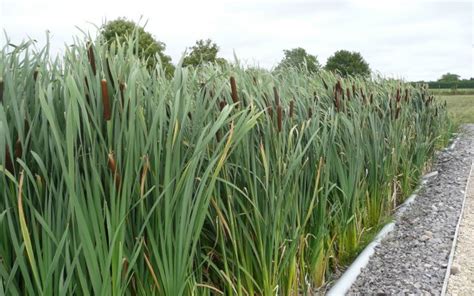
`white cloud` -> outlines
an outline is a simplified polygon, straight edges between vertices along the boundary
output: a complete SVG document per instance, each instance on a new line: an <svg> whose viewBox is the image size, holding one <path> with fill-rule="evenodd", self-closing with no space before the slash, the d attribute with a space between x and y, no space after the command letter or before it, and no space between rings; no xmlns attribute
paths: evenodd
<svg viewBox="0 0 474 296"><path fill-rule="evenodd" d="M0 24L15 43L29 36L44 44L46 30L52 31L52 48L57 52L67 43L72 43L72 36L81 34L76 26L94 33L96 29L90 23L101 25L104 21L123 16L136 21L143 15L143 20L148 20L147 29L158 39L167 44L167 52L176 63L187 46L192 46L196 39L211 38L220 46L222 57L232 58L234 50L241 60L271 68L282 58L283 50L301 46L319 58L322 64L335 51L341 49L360 51L374 70L411 80L434 79L449 71L468 77L474 77L473 19L474 9L471 1L431 1L425 0L355 1L307 1L303 0L289 1L216 1L212 0L190 1L151 1L137 0L133 1L87 0L76 2L53 0L2 0L0 7ZM1 36L0 45L6 41Z"/></svg>

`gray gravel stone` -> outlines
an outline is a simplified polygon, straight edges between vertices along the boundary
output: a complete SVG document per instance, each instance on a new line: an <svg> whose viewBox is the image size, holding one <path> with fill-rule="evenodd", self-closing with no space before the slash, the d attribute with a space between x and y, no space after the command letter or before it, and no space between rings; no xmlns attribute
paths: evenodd
<svg viewBox="0 0 474 296"><path fill-rule="evenodd" d="M356 295L437 295L441 293L456 225L459 217L472 158L474 154L474 125L466 125L462 134L453 150L445 150L436 154L432 171L438 171L437 175L431 177L418 194L414 203L401 216L396 218L396 226L391 235L384 239L376 249L368 264L362 271L348 294Z"/></svg>

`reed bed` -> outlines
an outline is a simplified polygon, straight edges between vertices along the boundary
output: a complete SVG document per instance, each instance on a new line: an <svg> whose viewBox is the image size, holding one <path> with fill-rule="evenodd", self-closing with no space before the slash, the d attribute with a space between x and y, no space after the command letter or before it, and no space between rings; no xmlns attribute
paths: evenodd
<svg viewBox="0 0 474 296"><path fill-rule="evenodd" d="M349 262L375 231L389 219L392 212L413 190L437 148L446 144L451 134L445 106L435 101L426 88L378 78L367 80L355 77L343 78L323 71L315 74L291 68L280 72L244 68L236 64L226 66L204 65L198 68L178 68L170 80L159 65L151 71L146 63L133 55L134 40L130 39L127 46L108 47L99 40L85 43L78 40L59 59L51 59L48 46L37 50L28 42L13 47L4 46L0 56L0 295L291 295L308 294L325 285L335 271Z"/></svg>

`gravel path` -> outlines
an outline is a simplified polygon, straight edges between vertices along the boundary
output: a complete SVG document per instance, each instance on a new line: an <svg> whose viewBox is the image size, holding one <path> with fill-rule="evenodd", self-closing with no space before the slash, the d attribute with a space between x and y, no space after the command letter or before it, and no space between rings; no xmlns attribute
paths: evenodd
<svg viewBox="0 0 474 296"><path fill-rule="evenodd" d="M453 150L440 152L437 156L432 171L438 171L437 175L430 178L428 182L419 193L415 201L396 221L395 230L390 233L375 250L375 254L371 258L368 265L364 268L349 292L350 295L365 295L369 294L388 295L410 294L419 295L439 295L442 290L456 226L458 222L467 181L474 153L474 125L466 125L460 138Z"/></svg>
<svg viewBox="0 0 474 296"><path fill-rule="evenodd" d="M449 279L448 291L447 295L474 295L474 179L473 172L471 172L471 177L469 181L462 220L460 225L457 243L453 263L451 267L451 275Z"/></svg>

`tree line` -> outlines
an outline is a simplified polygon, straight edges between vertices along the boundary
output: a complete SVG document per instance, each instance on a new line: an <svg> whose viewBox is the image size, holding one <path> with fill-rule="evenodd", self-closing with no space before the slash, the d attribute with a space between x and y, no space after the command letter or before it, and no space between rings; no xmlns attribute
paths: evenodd
<svg viewBox="0 0 474 296"><path fill-rule="evenodd" d="M419 81L415 83L421 83L428 84L429 88L434 89L450 89L454 90L459 89L474 89L474 78L466 79L461 79L460 75L448 72L449 73L444 74L438 79L435 81Z"/></svg>
<svg viewBox="0 0 474 296"><path fill-rule="evenodd" d="M171 57L165 54L166 44L157 40L141 26L132 21L122 18L117 19L106 23L101 27L101 35L111 47L116 42L123 42L133 34L137 34L138 42L138 48L134 49L137 55L147 60L148 66L153 67L156 65L158 56L167 75L172 75L175 66L171 62ZM364 59L360 53L343 50L336 51L332 56L328 58L326 65L322 67L316 56L308 53L305 49L299 47L294 49L284 50L284 57L275 68L275 72L290 67L304 68L308 71L315 72L323 68L330 71L337 72L343 76L354 76L356 75L369 76L371 72L369 65ZM225 64L228 62L223 58L218 57L219 46L210 39L205 40L197 40L196 42L185 55L182 62L182 67L191 66L198 66L205 63L212 63Z"/></svg>

